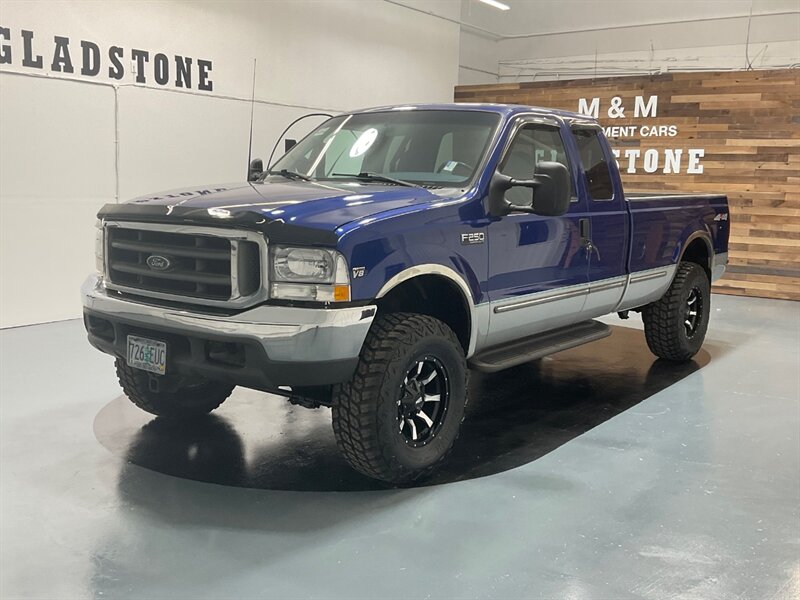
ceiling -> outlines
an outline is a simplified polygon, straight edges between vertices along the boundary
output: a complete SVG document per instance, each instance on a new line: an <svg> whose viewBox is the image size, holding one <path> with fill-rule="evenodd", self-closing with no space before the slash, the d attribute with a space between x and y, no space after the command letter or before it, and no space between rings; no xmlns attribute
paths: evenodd
<svg viewBox="0 0 800 600"><path fill-rule="evenodd" d="M511 7L509 11L502 11L475 0L461 0L461 23L468 28L476 28L494 37L538 35L564 32L637 26L684 21L697 21L748 16L752 7L753 15L778 12L798 12L797 0L709 0L702 2L692 0L500 0Z"/></svg>

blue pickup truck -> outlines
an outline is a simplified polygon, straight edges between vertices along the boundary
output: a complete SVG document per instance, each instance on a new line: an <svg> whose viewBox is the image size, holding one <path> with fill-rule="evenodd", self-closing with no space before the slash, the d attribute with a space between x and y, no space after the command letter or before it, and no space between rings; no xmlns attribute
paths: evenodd
<svg viewBox="0 0 800 600"><path fill-rule="evenodd" d="M330 406L337 445L353 467L369 476L393 483L405 483L433 469L453 447L465 413L468 370L498 371L610 335L609 327L593 319L611 313L641 312L648 346L661 359L685 362L698 352L706 334L710 311L710 282L721 276L727 263L728 209L726 196L624 194L614 156L597 122L579 114L523 106L455 104L383 107L330 117L265 170L254 160L248 181L171 191L101 208L96 241L97 271L83 285L84 320L91 345L113 356L124 393L141 409L164 417L189 419L216 409L237 385L286 396L291 402L308 407Z"/></svg>

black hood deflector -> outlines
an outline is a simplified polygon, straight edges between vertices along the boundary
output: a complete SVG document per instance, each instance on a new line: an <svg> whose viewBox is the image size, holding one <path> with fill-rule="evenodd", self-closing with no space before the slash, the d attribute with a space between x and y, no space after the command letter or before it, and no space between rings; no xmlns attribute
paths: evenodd
<svg viewBox="0 0 800 600"><path fill-rule="evenodd" d="M138 204L126 203L124 204L105 204L97 214L98 218L112 220L149 222L171 224L186 224L254 230L265 234L271 243L309 245L335 247L339 238L333 231L287 224L279 219L267 219L262 212L250 211L239 211L223 218L210 214L208 208Z"/></svg>

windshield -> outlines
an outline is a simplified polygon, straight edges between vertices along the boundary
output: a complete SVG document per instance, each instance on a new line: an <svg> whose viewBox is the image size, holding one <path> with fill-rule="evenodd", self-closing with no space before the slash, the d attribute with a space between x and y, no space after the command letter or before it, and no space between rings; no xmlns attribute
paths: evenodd
<svg viewBox="0 0 800 600"><path fill-rule="evenodd" d="M361 179L391 184L390 179L420 185L447 187L456 187L471 180L480 164L500 119L498 114L476 111L407 110L344 115L330 119L295 146L270 169L271 174L282 171L320 180Z"/></svg>

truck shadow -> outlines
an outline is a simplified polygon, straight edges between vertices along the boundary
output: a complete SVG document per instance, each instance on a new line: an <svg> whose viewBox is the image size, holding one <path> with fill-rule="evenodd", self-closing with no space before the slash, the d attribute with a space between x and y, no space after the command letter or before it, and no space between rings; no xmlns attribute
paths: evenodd
<svg viewBox="0 0 800 600"><path fill-rule="evenodd" d="M676 364L654 359L648 350L641 330L615 326L612 337L493 375L472 372L469 389L470 401L460 438L446 461L435 474L412 487L437 485L491 475L532 462L600 424L673 385L708 364L721 350L709 344L690 363ZM179 478L244 488L318 492L384 490L391 487L354 472L338 453L331 428L329 409L309 410L289 405L283 398L239 389L221 409L201 419L182 423L149 416L136 408L121 396L105 406L95 418L95 435L102 444L130 464Z"/></svg>

